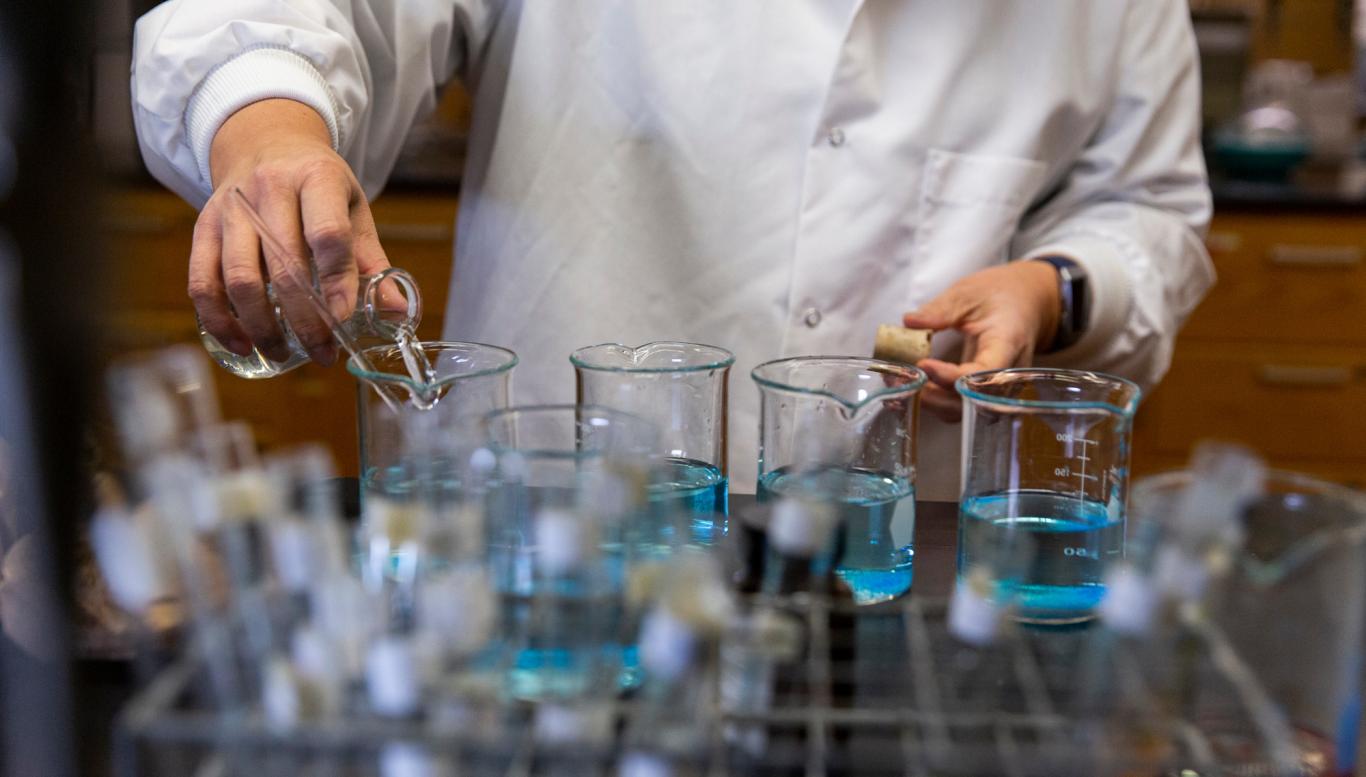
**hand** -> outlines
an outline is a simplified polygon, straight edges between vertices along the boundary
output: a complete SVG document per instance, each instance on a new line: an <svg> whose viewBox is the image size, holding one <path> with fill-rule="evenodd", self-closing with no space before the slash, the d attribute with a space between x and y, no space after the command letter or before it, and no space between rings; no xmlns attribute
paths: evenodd
<svg viewBox="0 0 1366 777"><path fill-rule="evenodd" d="M282 361L290 355L264 288L269 277L291 329L314 361L329 366L337 354L330 330L308 301L306 293L286 278L267 276L256 231L230 197L234 188L240 188L274 233L295 256L313 259L324 300L333 316L343 321L353 313L358 293L358 274L374 274L388 267L364 194L346 162L332 150L327 126L312 108L290 100L274 99L254 103L233 114L216 133L211 150L210 164L215 191L196 221L190 259L188 290L203 327L231 352L246 356L253 344L272 360Z"/></svg>
<svg viewBox="0 0 1366 777"><path fill-rule="evenodd" d="M961 402L954 388L954 382L963 375L986 370L1030 365L1036 351L1046 348L1055 335L1061 306L1056 269L1044 261L1018 261L976 272L960 280L919 309L904 316L904 326L937 330L956 329L964 334L962 361L959 365L935 359L924 359L917 365L927 373L929 382L922 394L923 406L948 422L961 420Z"/></svg>

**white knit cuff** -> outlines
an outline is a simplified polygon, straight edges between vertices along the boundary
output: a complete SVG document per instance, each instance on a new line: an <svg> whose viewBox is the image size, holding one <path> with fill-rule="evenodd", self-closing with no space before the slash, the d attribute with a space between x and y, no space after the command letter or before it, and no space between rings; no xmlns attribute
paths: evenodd
<svg viewBox="0 0 1366 777"><path fill-rule="evenodd" d="M1084 353L1111 341L1126 325L1133 303L1133 281L1129 273L1134 264L1142 264L1142 258L1131 255L1128 245L1091 232L1079 232L1060 237L1056 241L1029 251L1022 259L1031 259L1052 255L1063 256L1075 261L1085 269L1091 298L1091 308L1086 330L1079 341L1066 349L1067 353Z"/></svg>
<svg viewBox="0 0 1366 777"><path fill-rule="evenodd" d="M252 103L271 98L286 98L308 105L316 111L326 123L334 149L340 149L341 143L335 101L324 78L308 59L290 50L277 47L255 47L247 50L212 69L191 95L185 114L186 135L205 190L212 190L210 151L213 139L219 128L233 113Z"/></svg>

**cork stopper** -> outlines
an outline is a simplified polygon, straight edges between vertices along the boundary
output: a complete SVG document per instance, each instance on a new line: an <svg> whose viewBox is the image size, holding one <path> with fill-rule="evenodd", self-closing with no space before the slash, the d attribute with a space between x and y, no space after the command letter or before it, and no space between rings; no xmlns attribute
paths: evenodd
<svg viewBox="0 0 1366 777"><path fill-rule="evenodd" d="M933 331L926 329L909 329L904 327L882 324L877 327L873 355L876 359L909 365L913 365L930 355L930 347Z"/></svg>

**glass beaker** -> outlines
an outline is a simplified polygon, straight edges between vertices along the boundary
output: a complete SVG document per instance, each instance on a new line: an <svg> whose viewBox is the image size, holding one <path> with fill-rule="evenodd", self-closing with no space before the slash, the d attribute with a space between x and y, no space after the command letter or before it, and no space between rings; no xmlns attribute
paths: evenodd
<svg viewBox="0 0 1366 777"><path fill-rule="evenodd" d="M359 277L358 298L353 314L341 324L357 340L396 340L400 330L415 331L422 319L422 303L415 279L406 271L398 268L388 268L375 275L363 275ZM197 322L202 343L210 355L220 366L239 377L250 379L270 378L290 371L308 362L310 357L287 322L271 284L266 284L266 292L290 355L284 362L272 361L253 346L248 355L242 356L229 351Z"/></svg>
<svg viewBox="0 0 1366 777"><path fill-rule="evenodd" d="M474 428L483 415L509 405L512 371L519 359L511 350L477 343L434 341L420 344L436 379L422 386L412 380L400 347L391 344L369 347L363 352L375 370L365 370L352 359L347 362L348 371L361 380L358 386L358 412L361 491L364 504L377 495L402 500L411 498L415 478L413 463L404 461L409 423L407 413L420 413L436 417L425 425L454 430L458 427ZM397 411L380 397L376 390L383 390L396 399L421 394L424 402L397 402ZM423 463L425 473L433 471L428 463Z"/></svg>
<svg viewBox="0 0 1366 777"><path fill-rule="evenodd" d="M1354 774L1357 751L1362 683L1361 655L1366 631L1366 494L1299 474L1268 470L1263 493L1241 513L1242 550L1206 593L1206 611L1293 727L1294 743L1305 774ZM1136 531L1152 522L1161 525L1170 520L1193 476L1187 470L1147 477L1134 484L1131 512ZM1217 733L1215 745L1230 752L1258 752L1236 744L1250 732L1218 731L1218 720L1196 722ZM1244 768L1236 773L1263 773Z"/></svg>
<svg viewBox="0 0 1366 777"><path fill-rule="evenodd" d="M987 559L1029 548L1032 561L1020 574L1004 577L991 570L999 595L1015 606L1015 617L1028 622L1059 623L1087 621L1104 594L1103 573L1106 564L1122 556L1132 419L1142 391L1130 381L1100 373L1059 369L1019 368L976 373L960 378L955 385L964 402L962 482L958 539L958 574L960 579Z"/></svg>
<svg viewBox="0 0 1366 777"><path fill-rule="evenodd" d="M681 511L690 517L692 541L707 546L724 530L724 516L728 513L727 434L728 377L735 358L731 352L714 346L680 342L653 342L634 348L610 342L577 350L569 357L576 371L577 403L601 406L623 411L652 422L660 433L658 450L651 452L656 456L660 477L650 484L650 499L661 511Z"/></svg>
<svg viewBox="0 0 1366 777"><path fill-rule="evenodd" d="M649 456L656 443L654 428L642 419L606 408L571 405L512 407L492 413L484 419L485 439L497 462L497 473L489 491L489 554L495 586L507 600L503 638L511 654L507 682L509 694L519 699L575 698L635 683L634 645L629 636L624 599L632 561L658 551L644 540L652 535L637 524L645 512Z"/></svg>
<svg viewBox="0 0 1366 777"><path fill-rule="evenodd" d="M868 604L891 599L908 591L912 582L916 426L920 391L927 378L920 369L872 359L814 356L771 361L755 368L751 374L760 391L761 409L757 496L761 502L781 496L837 504L840 527L835 560L838 575L848 584L857 603Z"/></svg>

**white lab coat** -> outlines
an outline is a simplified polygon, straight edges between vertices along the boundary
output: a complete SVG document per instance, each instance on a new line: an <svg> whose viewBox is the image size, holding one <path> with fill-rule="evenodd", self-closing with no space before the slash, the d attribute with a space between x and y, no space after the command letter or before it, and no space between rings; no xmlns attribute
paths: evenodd
<svg viewBox="0 0 1366 777"><path fill-rule="evenodd" d="M432 106L440 85L459 75L473 90L475 104L446 327L448 337L508 345L523 357L513 384L520 402L572 401L571 350L592 343L681 339L727 346L738 356L731 384L731 474L734 491L748 491L754 483L758 396L748 372L764 359L807 354L869 354L876 323L892 322L974 270L1033 255L1064 252L1087 266L1096 303L1089 332L1079 344L1039 361L1111 371L1150 386L1166 371L1176 330L1214 279L1201 239L1211 208L1200 149L1196 50L1183 0L505 0L237 0L231 3L172 0L149 13L138 23L132 89L145 162L158 178L196 204L208 197L207 150L214 131L232 111L258 98L287 95L317 108L370 195L380 191L411 122ZM920 496L956 498L958 431L922 417ZM952 358L958 339L937 338L937 354Z"/></svg>

